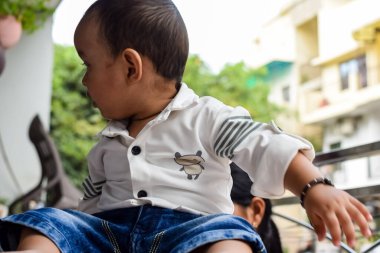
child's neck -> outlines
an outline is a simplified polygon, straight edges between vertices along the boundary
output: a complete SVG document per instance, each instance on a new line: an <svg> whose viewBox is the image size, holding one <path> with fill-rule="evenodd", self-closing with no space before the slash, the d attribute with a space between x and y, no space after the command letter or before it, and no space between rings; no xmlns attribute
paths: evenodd
<svg viewBox="0 0 380 253"><path fill-rule="evenodd" d="M137 136L140 132L150 120L151 120L157 115L141 120L136 121L130 120L128 125L127 128L131 137L136 138Z"/></svg>
<svg viewBox="0 0 380 253"><path fill-rule="evenodd" d="M175 96L178 92L180 86L176 85L174 86L170 86L174 88L166 90L165 95L163 97L161 92L161 98L152 98L151 101L154 101L154 106L153 104L147 107L154 108L148 111L150 111L149 115L148 113L141 115L133 115L133 116L129 118L129 123L127 127L130 136L136 138L139 133L145 126L148 122L152 120L163 111Z"/></svg>
<svg viewBox="0 0 380 253"><path fill-rule="evenodd" d="M141 117L142 118L136 117L134 117L130 118L130 121L141 121L148 120L153 118L162 112L162 110L160 110L147 116Z"/></svg>

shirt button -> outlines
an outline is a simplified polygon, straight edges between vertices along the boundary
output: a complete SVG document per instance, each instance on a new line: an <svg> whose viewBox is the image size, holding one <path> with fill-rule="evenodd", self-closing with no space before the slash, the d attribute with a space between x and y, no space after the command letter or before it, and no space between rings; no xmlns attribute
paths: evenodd
<svg viewBox="0 0 380 253"><path fill-rule="evenodd" d="M141 148L139 146L136 146L132 147L131 151L133 155L137 155L141 153Z"/></svg>
<svg viewBox="0 0 380 253"><path fill-rule="evenodd" d="M140 190L137 194L138 197L140 198L147 197L147 192L143 190Z"/></svg>

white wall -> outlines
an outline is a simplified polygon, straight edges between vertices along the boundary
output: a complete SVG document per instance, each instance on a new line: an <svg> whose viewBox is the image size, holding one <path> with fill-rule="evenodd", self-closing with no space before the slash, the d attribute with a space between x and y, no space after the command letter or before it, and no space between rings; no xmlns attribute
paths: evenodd
<svg viewBox="0 0 380 253"><path fill-rule="evenodd" d="M283 106L287 106L287 107L292 109L296 109L297 103L297 85L298 81L297 76L297 72L294 65L290 65L284 70L283 71L281 75L277 77L270 80L271 87L271 91L269 96L269 100L274 103ZM289 95L290 101L286 102L284 101L282 91L283 93L283 88L287 86L289 86L290 90L290 94Z"/></svg>
<svg viewBox="0 0 380 253"><path fill-rule="evenodd" d="M0 149L0 197L5 197L11 200L20 194L30 189L37 184L40 174L40 164L35 150L28 137L28 128L32 118L35 114L39 114L46 128L48 127L50 111L51 87L53 60L53 46L51 33L52 27L52 23L50 19L43 28L30 35L24 33L20 42L15 46L6 51L6 66L0 78L0 134L3 142L4 150ZM21 189L17 188L11 178L4 159L4 152L6 153L9 163L19 182Z"/></svg>
<svg viewBox="0 0 380 253"><path fill-rule="evenodd" d="M291 62L295 60L295 31L292 25L291 20L289 16L282 16L278 17L265 25L262 29L260 33L253 44L252 53L253 57L251 63L252 67L256 68L267 64L273 61L279 60L284 61L291 61Z"/></svg>
<svg viewBox="0 0 380 253"><path fill-rule="evenodd" d="M368 110L356 123L356 131L354 131L352 135L346 136L334 131L335 124L327 126L325 130L324 143L324 150L329 150L329 147L332 143L341 142L341 148L346 148L366 144L380 140L380 133L378 130L380 127L380 119L377 108L373 108L372 110ZM340 173L340 177L336 177L342 181L333 181L339 187L345 187L349 188L354 187L359 187L370 184L380 183L380 173L378 173L380 157L378 156L373 156L370 159L372 170L371 176L368 172L367 166L369 161L365 158L356 159L345 162L342 165L343 169Z"/></svg>

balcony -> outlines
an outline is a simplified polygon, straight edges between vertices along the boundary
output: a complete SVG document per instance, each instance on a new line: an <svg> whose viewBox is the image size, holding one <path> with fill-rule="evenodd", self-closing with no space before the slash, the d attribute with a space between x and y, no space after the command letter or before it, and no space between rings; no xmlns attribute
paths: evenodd
<svg viewBox="0 0 380 253"><path fill-rule="evenodd" d="M320 79L314 79L302 85L300 95L301 98L300 103L300 118L302 123L307 124L323 123L349 115L356 115L364 113L367 110L380 106L380 84L378 84L359 89L346 90L336 94L327 94L323 91Z"/></svg>
<svg viewBox="0 0 380 253"><path fill-rule="evenodd" d="M310 64L302 64L299 69L300 73L300 77L301 83L307 83L310 81L317 79L321 76L321 68L318 66L314 66Z"/></svg>

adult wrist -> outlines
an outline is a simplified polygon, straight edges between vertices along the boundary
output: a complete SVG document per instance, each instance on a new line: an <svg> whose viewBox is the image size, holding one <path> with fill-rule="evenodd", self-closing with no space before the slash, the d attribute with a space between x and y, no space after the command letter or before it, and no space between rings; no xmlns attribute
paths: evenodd
<svg viewBox="0 0 380 253"><path fill-rule="evenodd" d="M319 178L315 178L305 185L300 195L300 202L302 207L304 207L304 204L305 198L309 190L313 187L319 184L329 185L330 186L334 187L334 184L328 178L324 177L317 177Z"/></svg>

